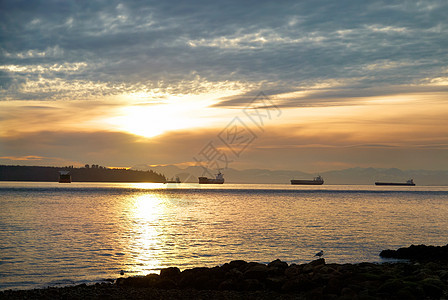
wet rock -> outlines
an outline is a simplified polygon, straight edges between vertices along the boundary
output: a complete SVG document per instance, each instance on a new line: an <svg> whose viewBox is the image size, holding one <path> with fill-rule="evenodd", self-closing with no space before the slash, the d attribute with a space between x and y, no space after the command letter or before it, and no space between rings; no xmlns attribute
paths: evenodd
<svg viewBox="0 0 448 300"><path fill-rule="evenodd" d="M180 273L180 269L176 267L171 267L167 268L161 269L160 273L160 277L165 279L166 278L176 278L178 277Z"/></svg>
<svg viewBox="0 0 448 300"><path fill-rule="evenodd" d="M439 269L439 264L438 264L434 262L429 262L425 264L424 267L424 268L429 270L432 271Z"/></svg>
<svg viewBox="0 0 448 300"><path fill-rule="evenodd" d="M320 258L318 259L313 261L309 263L309 265L316 266L321 266L325 265L325 260L324 258Z"/></svg>
<svg viewBox="0 0 448 300"><path fill-rule="evenodd" d="M341 296L350 299L354 299L358 298L358 296L356 292L352 289L348 287L346 287L341 290Z"/></svg>
<svg viewBox="0 0 448 300"><path fill-rule="evenodd" d="M436 273L438 273L438 275L440 278L441 279L448 283L448 270L440 270Z"/></svg>
<svg viewBox="0 0 448 300"><path fill-rule="evenodd" d="M241 270L241 268L244 268L248 263L246 261L242 260L233 260L235 261L231 261L229 264L230 269L236 268L237 269Z"/></svg>
<svg viewBox="0 0 448 300"><path fill-rule="evenodd" d="M330 294L335 294L339 295L345 286L342 280L338 278L332 278L328 280L327 284L324 289L324 292Z"/></svg>
<svg viewBox="0 0 448 300"><path fill-rule="evenodd" d="M244 281L231 279L228 279L221 282L218 287L219 290L229 290L240 291L244 290Z"/></svg>
<svg viewBox="0 0 448 300"><path fill-rule="evenodd" d="M311 289L306 293L305 294L305 298L308 299L322 299L324 294L323 291L323 287L316 287Z"/></svg>
<svg viewBox="0 0 448 300"><path fill-rule="evenodd" d="M160 278L157 282L156 281L154 286L155 288L164 289L174 289L178 287L176 281L175 281L171 279L165 278Z"/></svg>
<svg viewBox="0 0 448 300"><path fill-rule="evenodd" d="M317 284L316 282L311 281L309 277L307 275L303 274L299 275L293 279L290 279L286 281L283 285L281 289L282 292L301 292L308 291L312 289L316 288Z"/></svg>
<svg viewBox="0 0 448 300"><path fill-rule="evenodd" d="M280 260L276 260L266 265L255 262L233 261L220 267L208 268L195 268L182 271L168 268L161 271L161 275L152 274L144 277L120 278L115 282L117 286L145 287L158 288L167 290L178 289L213 290L278 292L285 294L293 294L295 298L340 299L409 299L442 298L448 295L448 264L441 262L436 263L422 262L418 264L400 263L394 263L374 264L370 263L352 264L326 264L325 260L321 258L306 264L297 265L293 264L289 266Z"/></svg>
<svg viewBox="0 0 448 300"><path fill-rule="evenodd" d="M421 284L423 289L426 295L434 299L438 299L442 296L443 292L443 288L446 287L444 283L440 280L436 278L427 278L423 280L422 279Z"/></svg>
<svg viewBox="0 0 448 300"><path fill-rule="evenodd" d="M285 270L288 268L288 264L285 262L280 261L282 260L277 259L268 264L268 275L271 276L275 276L284 275Z"/></svg>
<svg viewBox="0 0 448 300"><path fill-rule="evenodd" d="M402 280L396 279L390 279L392 280L388 280L383 284L379 287L378 292L382 294L391 295L392 295L397 291L402 289L406 286L405 285Z"/></svg>
<svg viewBox="0 0 448 300"><path fill-rule="evenodd" d="M119 286L143 287L153 287L157 285L160 279L160 276L156 274L149 274L145 276L140 276L124 278L118 278L116 284Z"/></svg>
<svg viewBox="0 0 448 300"><path fill-rule="evenodd" d="M201 268L196 268L185 270L181 272L179 282L179 286L183 288L193 288L203 290L205 289L208 290L218 289L219 285L225 279L225 275L224 270L218 267L212 268L207 268L203 267ZM234 268L236 272L240 272Z"/></svg>
<svg viewBox="0 0 448 300"><path fill-rule="evenodd" d="M436 246L416 245L412 245L406 248L400 248L397 250L392 250L388 249L380 252L380 256L386 258L390 258L407 259L423 261L438 261L442 260L447 261L448 259L448 244L444 246Z"/></svg>
<svg viewBox="0 0 448 300"><path fill-rule="evenodd" d="M243 277L247 279L254 279L261 280L265 279L268 275L268 268L266 265L256 263L258 264L253 264L249 266L245 272L243 273Z"/></svg>
<svg viewBox="0 0 448 300"><path fill-rule="evenodd" d="M291 278L295 277L301 273L301 269L303 269L298 265L291 265L286 269L285 269L284 273L286 277Z"/></svg>
<svg viewBox="0 0 448 300"><path fill-rule="evenodd" d="M239 279L243 277L243 273L240 270L236 269L232 269L228 271L225 275L226 278L237 279Z"/></svg>
<svg viewBox="0 0 448 300"><path fill-rule="evenodd" d="M287 281L287 277L283 275L281 276L272 276L265 279L265 284L268 289L276 291L281 291L283 284Z"/></svg>
<svg viewBox="0 0 448 300"><path fill-rule="evenodd" d="M319 269L325 265L325 260L324 258L320 258L320 259L315 260L307 264L303 267L303 272L307 273L315 271Z"/></svg>
<svg viewBox="0 0 448 300"><path fill-rule="evenodd" d="M281 259L277 259L273 261L268 264L269 269L270 268L274 268L285 269L289 266L288 265L287 263L280 260Z"/></svg>
<svg viewBox="0 0 448 300"><path fill-rule="evenodd" d="M264 285L258 280L256 279L246 279L243 281L244 289L244 290L249 291L253 291L260 290L264 289Z"/></svg>
<svg viewBox="0 0 448 300"><path fill-rule="evenodd" d="M283 284L281 288L281 292L286 293L292 293L300 291L299 284L298 285L298 280L294 279L289 279Z"/></svg>

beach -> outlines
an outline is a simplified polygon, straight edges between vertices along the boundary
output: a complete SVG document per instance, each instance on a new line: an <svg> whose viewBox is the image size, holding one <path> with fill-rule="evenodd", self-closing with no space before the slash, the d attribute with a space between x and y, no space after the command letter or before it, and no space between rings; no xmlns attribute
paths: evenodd
<svg viewBox="0 0 448 300"><path fill-rule="evenodd" d="M213 268L199 267L181 271L176 267L162 269L159 274L149 274L145 276L122 277L112 281L88 285L84 284L75 286L26 290L7 290L0 293L0 299L444 299L448 298L448 261L445 257L420 260L411 259L407 261L388 263L327 264L323 257L306 264L288 264L278 259L267 264L237 260Z"/></svg>

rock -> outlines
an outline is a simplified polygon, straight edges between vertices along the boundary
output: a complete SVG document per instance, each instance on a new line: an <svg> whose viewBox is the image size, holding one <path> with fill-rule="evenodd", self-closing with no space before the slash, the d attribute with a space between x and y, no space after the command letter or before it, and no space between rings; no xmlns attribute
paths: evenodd
<svg viewBox="0 0 448 300"><path fill-rule="evenodd" d="M246 266L248 263L246 261L242 260L233 260L235 261L231 261L229 264L230 269L231 269L235 268L240 270L241 268Z"/></svg>
<svg viewBox="0 0 448 300"><path fill-rule="evenodd" d="M444 283L440 280L435 278L427 278L423 280L422 279L421 284L423 289L426 295L434 299L438 299L442 296L443 292L443 288L446 287Z"/></svg>
<svg viewBox="0 0 448 300"><path fill-rule="evenodd" d="M226 278L237 279L239 279L243 277L243 273L240 270L236 269L232 269L228 271L225 275Z"/></svg>
<svg viewBox="0 0 448 300"><path fill-rule="evenodd" d="M289 266L288 265L287 263L280 260L281 259L277 259L273 261L268 264L268 267L271 268L276 268L285 269Z"/></svg>
<svg viewBox="0 0 448 300"><path fill-rule="evenodd" d="M448 270L440 270L439 269L438 274L440 278L448 283Z"/></svg>
<svg viewBox="0 0 448 300"><path fill-rule="evenodd" d="M322 299L323 297L323 287L316 287L308 291L305 295L305 299ZM353 300L352 298L351 300Z"/></svg>
<svg viewBox="0 0 448 300"><path fill-rule="evenodd" d="M181 272L179 282L179 286L183 288L193 288L202 290L206 289L210 290L218 288L220 283L225 280L225 276L224 271L219 268L209 268L204 267L200 268L196 268L185 270ZM232 270L239 271L234 269Z"/></svg>
<svg viewBox="0 0 448 300"><path fill-rule="evenodd" d="M313 272L319 269L325 265L325 260L324 258L320 258L318 259L313 261L307 264L303 267L303 272L308 273Z"/></svg>
<svg viewBox="0 0 448 300"><path fill-rule="evenodd" d="M219 290L231 290L240 291L244 290L244 281L238 280L228 279L221 282L218 287Z"/></svg>
<svg viewBox="0 0 448 300"><path fill-rule="evenodd" d="M271 277L269 277L264 280L265 284L268 289L276 291L281 291L281 289L284 283L287 281L287 277L283 275L279 276Z"/></svg>
<svg viewBox="0 0 448 300"><path fill-rule="evenodd" d="M299 274L301 273L301 267L297 265L291 265L286 269L285 269L284 273L286 277L291 278L295 277Z"/></svg>
<svg viewBox="0 0 448 300"><path fill-rule="evenodd" d="M223 281L219 284L218 289L221 290L235 290L234 285L235 287L234 281L230 279Z"/></svg>
<svg viewBox="0 0 448 300"><path fill-rule="evenodd" d="M438 264L434 262L429 262L425 264L424 267L426 269L433 271L439 269L439 264Z"/></svg>
<svg viewBox="0 0 448 300"><path fill-rule="evenodd" d="M281 289L282 292L301 292L308 291L316 287L317 285L315 282L311 281L307 275L303 274L301 274L294 278L295 279L290 279L286 281L283 285Z"/></svg>
<svg viewBox="0 0 448 300"><path fill-rule="evenodd" d="M140 276L124 278L118 278L116 284L119 286L143 287L152 287L156 286L160 279L160 276L156 274L149 274L145 276Z"/></svg>
<svg viewBox="0 0 448 300"><path fill-rule="evenodd" d="M400 290L404 288L405 286L402 280L396 279L390 279L392 280L388 280L383 284L379 287L378 292L388 295L393 295L395 292Z"/></svg>
<svg viewBox="0 0 448 300"><path fill-rule="evenodd" d="M161 271L160 275L152 274L143 277L123 278L117 278L116 285L120 287L137 287L156 288L168 290L178 289L191 290L226 290L239 292L269 291L273 293L280 292L292 297L300 299L316 298L331 299L418 299L442 298L448 294L448 263L442 263L420 262L419 264L397 263L374 264L370 263L350 264L326 264L325 260L321 258L306 264L297 265L293 263L289 266L280 260L276 260L266 265L255 262L236 261L212 268L196 268L185 270L181 272L175 268L167 268Z"/></svg>
<svg viewBox="0 0 448 300"><path fill-rule="evenodd" d="M353 289L346 287L341 290L341 296L350 299L356 299L358 296L356 292Z"/></svg>
<svg viewBox="0 0 448 300"><path fill-rule="evenodd" d="M154 287L156 288L163 289L173 289L177 288L177 285L175 281L167 278L161 278L155 283Z"/></svg>
<svg viewBox="0 0 448 300"><path fill-rule="evenodd" d="M171 267L167 268L161 269L160 273L160 277L163 278L176 278L178 277L180 273L180 269L176 267Z"/></svg>
<svg viewBox="0 0 448 300"><path fill-rule="evenodd" d="M328 282L324 289L324 292L330 294L335 294L339 295L344 287L346 285L344 285L342 280L338 278L331 278Z"/></svg>
<svg viewBox="0 0 448 300"><path fill-rule="evenodd" d="M260 290L264 289L264 287L262 283L259 280L255 279L245 279L243 282L244 290L249 291L253 291Z"/></svg>
<svg viewBox="0 0 448 300"><path fill-rule="evenodd" d="M268 264L268 275L271 276L277 276L284 275L285 270L288 268L288 264L285 262L280 261L282 260L277 259Z"/></svg>
<svg viewBox="0 0 448 300"><path fill-rule="evenodd" d="M309 265L316 266L321 266L325 265L325 260L324 258L320 258L318 259L313 261L309 263Z"/></svg>
<svg viewBox="0 0 448 300"><path fill-rule="evenodd" d="M299 291L299 285L297 280L293 279L289 279L283 284L281 288L281 292L286 293L291 293Z"/></svg>
<svg viewBox="0 0 448 300"><path fill-rule="evenodd" d="M249 266L245 272L243 273L243 277L247 279L253 279L262 280L266 278L268 274L268 268L266 265L256 263L258 264L253 264Z"/></svg>
<svg viewBox="0 0 448 300"><path fill-rule="evenodd" d="M423 261L448 261L448 244L444 246L436 246L416 245L412 245L406 248L400 248L397 250L392 250L388 249L380 252L380 256L386 258L390 258L407 259Z"/></svg>

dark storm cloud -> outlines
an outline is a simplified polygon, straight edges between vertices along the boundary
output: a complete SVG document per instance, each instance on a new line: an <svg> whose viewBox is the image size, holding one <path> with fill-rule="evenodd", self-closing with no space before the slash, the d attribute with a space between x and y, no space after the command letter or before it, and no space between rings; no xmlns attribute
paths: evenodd
<svg viewBox="0 0 448 300"><path fill-rule="evenodd" d="M447 77L448 41L448 3L444 1L231 1L216 2L211 1L10 1L0 2L0 51L2 68L0 72L0 97L15 99L63 99L73 91L72 82L80 83L85 90L71 96L87 99L92 95L112 95L138 88L175 87L181 82L193 81L196 75L209 82L242 81L255 84L267 94L273 95L306 89L306 85L314 81L337 80L343 81L338 90L356 89L359 95L378 86L395 86L420 84L429 78ZM56 79L68 85L47 89L38 85L53 85ZM231 103L223 102L222 106L242 104L235 99ZM42 66L43 71L32 70L32 66ZM8 66L23 67L21 71Z"/></svg>

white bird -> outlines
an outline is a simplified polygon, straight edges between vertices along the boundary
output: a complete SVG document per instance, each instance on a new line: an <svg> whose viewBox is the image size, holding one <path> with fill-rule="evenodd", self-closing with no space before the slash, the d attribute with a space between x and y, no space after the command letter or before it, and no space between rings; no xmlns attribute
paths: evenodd
<svg viewBox="0 0 448 300"><path fill-rule="evenodd" d="M323 256L324 252L323 254L323 250L321 250L321 251L315 254L315 256L318 256L319 257Z"/></svg>

